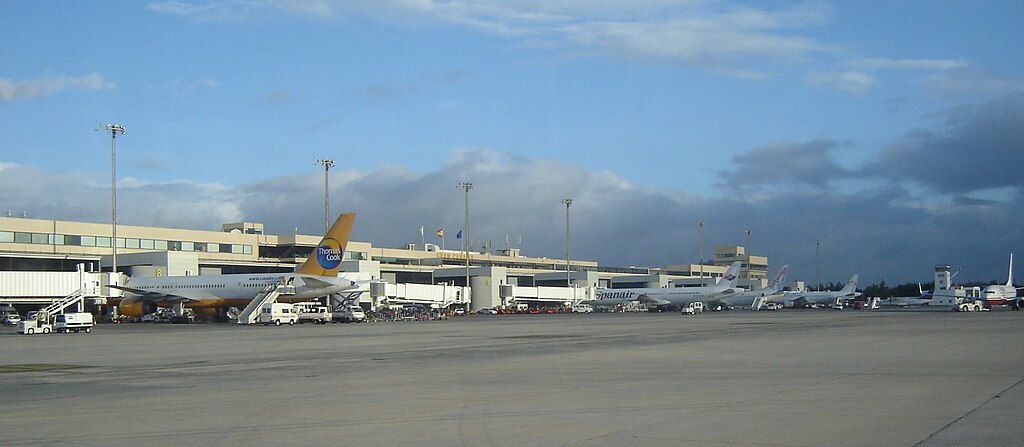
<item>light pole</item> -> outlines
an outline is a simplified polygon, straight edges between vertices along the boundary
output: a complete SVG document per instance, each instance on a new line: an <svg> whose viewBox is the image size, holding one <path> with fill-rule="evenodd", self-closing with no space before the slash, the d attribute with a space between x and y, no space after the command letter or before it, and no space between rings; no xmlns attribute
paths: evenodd
<svg viewBox="0 0 1024 447"><path fill-rule="evenodd" d="M126 130L124 126L119 124L106 124L102 128L111 133L111 181L112 203L111 209L112 217L112 237L111 241L112 249L112 268L111 273L117 273L117 250L116 189L116 134L125 134Z"/></svg>
<svg viewBox="0 0 1024 447"><path fill-rule="evenodd" d="M326 234L328 230L329 220L329 200L328 177L329 168L336 166L332 159L316 159L315 164L324 166L324 234Z"/></svg>
<svg viewBox="0 0 1024 447"><path fill-rule="evenodd" d="M751 238L752 228L747 228L743 230L746 233L747 239L745 250L747 261L747 277L751 278L752 267L751 260L751 251L750 247L751 243Z"/></svg>
<svg viewBox="0 0 1024 447"><path fill-rule="evenodd" d="M457 185L465 190L465 207L463 235L463 240L465 260L465 268L466 286L468 290L470 287L469 260L469 245L467 242L469 239L469 191L473 188L473 184L470 182L462 182Z"/></svg>
<svg viewBox="0 0 1024 447"><path fill-rule="evenodd" d="M820 247L821 241L816 239L816 271L817 289L815 290L821 291L820 268Z"/></svg>
<svg viewBox="0 0 1024 447"><path fill-rule="evenodd" d="M703 234L704 220L698 220L697 223L699 227L699 263L700 267L701 287L704 287L705 283L704 282L703 256Z"/></svg>
<svg viewBox="0 0 1024 447"><path fill-rule="evenodd" d="M567 281L567 287L571 287L571 272L570 249L570 235L569 212L570 207L573 202L573 198L561 198L561 203L565 205L566 209L566 259Z"/></svg>

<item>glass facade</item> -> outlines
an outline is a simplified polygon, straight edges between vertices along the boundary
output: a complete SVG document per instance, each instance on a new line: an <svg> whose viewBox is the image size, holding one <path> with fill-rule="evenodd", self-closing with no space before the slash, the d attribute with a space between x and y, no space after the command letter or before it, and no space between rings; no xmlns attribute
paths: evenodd
<svg viewBox="0 0 1024 447"><path fill-rule="evenodd" d="M246 244L227 244L184 241L172 241L134 238L117 238L117 248L153 250L189 251L252 255L254 246ZM73 235L0 231L0 243L11 243L45 245L100 247L107 248L111 247L111 238L104 236Z"/></svg>

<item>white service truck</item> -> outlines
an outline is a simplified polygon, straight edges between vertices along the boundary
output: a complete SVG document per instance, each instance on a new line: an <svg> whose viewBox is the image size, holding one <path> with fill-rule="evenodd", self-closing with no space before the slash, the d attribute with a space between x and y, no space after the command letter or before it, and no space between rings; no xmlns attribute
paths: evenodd
<svg viewBox="0 0 1024 447"><path fill-rule="evenodd" d="M684 306L681 311L681 315L694 315L703 313L704 309L704 302L691 302Z"/></svg>
<svg viewBox="0 0 1024 447"><path fill-rule="evenodd" d="M304 303L299 303L294 306L294 311L296 312L299 323L301 324L308 321L313 323L322 325L332 321L333 314L327 306L319 305L308 305Z"/></svg>
<svg viewBox="0 0 1024 447"><path fill-rule="evenodd" d="M77 333L83 331L87 333L91 333L94 323L94 319L92 314L87 312L80 312L78 313L65 313L55 315L53 328L55 332L66 333L73 332Z"/></svg>
<svg viewBox="0 0 1024 447"><path fill-rule="evenodd" d="M270 303L264 305L261 310L258 321L266 325L273 324L278 326L284 323L294 325L298 320L298 315L294 310L292 304L280 303Z"/></svg>

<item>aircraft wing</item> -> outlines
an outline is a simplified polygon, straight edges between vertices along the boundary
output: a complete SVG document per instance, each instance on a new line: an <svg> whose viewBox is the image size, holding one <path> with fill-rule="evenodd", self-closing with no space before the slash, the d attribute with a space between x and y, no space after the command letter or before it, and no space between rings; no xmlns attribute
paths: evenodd
<svg viewBox="0 0 1024 447"><path fill-rule="evenodd" d="M655 298L650 297L648 294L644 293L638 297L638 301L648 305L652 304L658 306L664 306L672 304L671 302L666 300Z"/></svg>
<svg viewBox="0 0 1024 447"><path fill-rule="evenodd" d="M302 276L301 279L307 286L315 288L325 288L339 285L338 283L326 281L310 276Z"/></svg>
<svg viewBox="0 0 1024 447"><path fill-rule="evenodd" d="M138 295L144 300L149 301L168 301L172 302L183 301L191 301L191 298L178 295L162 293L139 289L124 286L114 285L108 285L110 287Z"/></svg>

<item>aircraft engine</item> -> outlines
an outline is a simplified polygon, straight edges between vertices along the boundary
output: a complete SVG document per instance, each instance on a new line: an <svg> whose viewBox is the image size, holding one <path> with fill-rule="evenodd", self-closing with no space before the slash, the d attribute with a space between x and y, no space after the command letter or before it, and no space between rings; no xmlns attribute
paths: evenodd
<svg viewBox="0 0 1024 447"><path fill-rule="evenodd" d="M118 312L123 315L136 318L142 317L144 315L156 312L157 308L156 304L151 301L146 301L138 297L132 297L128 298L122 299L118 307Z"/></svg>
<svg viewBox="0 0 1024 447"><path fill-rule="evenodd" d="M1017 311L1023 309L1024 309L1024 298L1019 297L1012 300L1010 300L1009 304L1012 310Z"/></svg>

